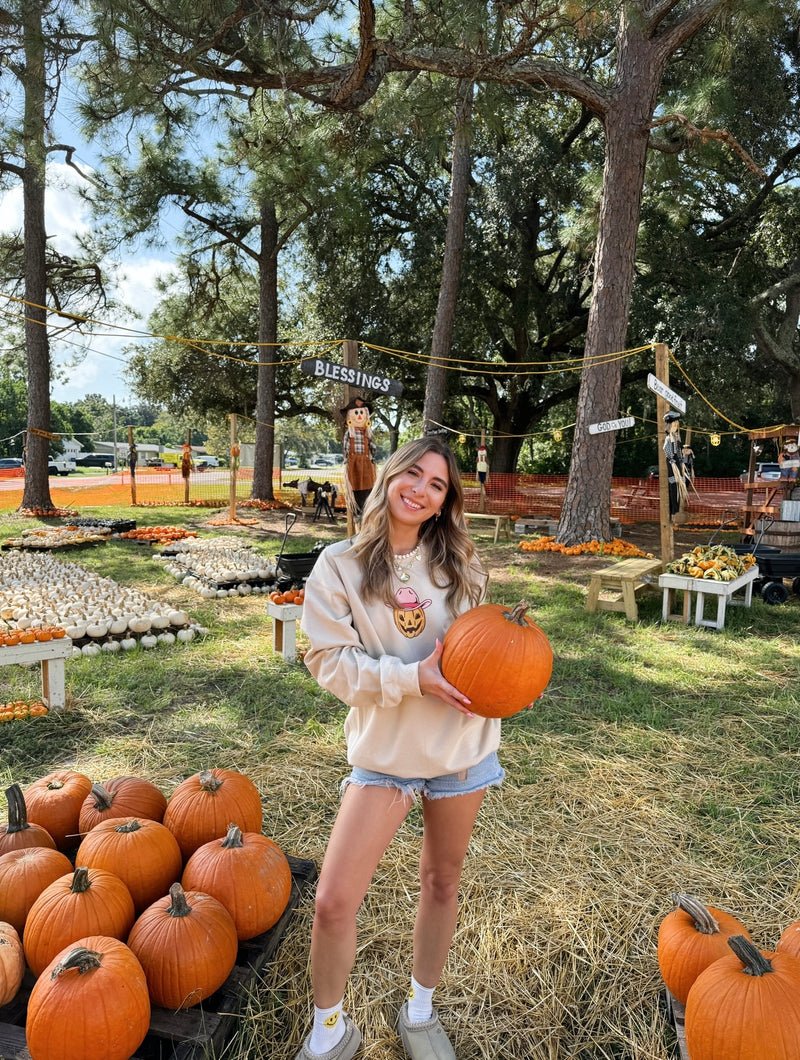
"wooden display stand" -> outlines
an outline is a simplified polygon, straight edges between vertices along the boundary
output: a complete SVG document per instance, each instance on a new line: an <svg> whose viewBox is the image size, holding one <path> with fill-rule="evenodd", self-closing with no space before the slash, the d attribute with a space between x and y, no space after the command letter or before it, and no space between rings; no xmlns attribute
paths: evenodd
<svg viewBox="0 0 800 1060"><path fill-rule="evenodd" d="M694 624L720 630L724 628L727 603L751 607L753 583L759 575L758 566L753 566L746 573L731 581L720 582L676 574L662 574L659 578L659 585L663 590L662 621L680 621L687 625L691 623L692 604L691 597L693 592L696 597ZM715 619L708 619L704 617L705 602L707 597L717 597L717 610ZM676 589L683 591L683 602L681 611L677 612L673 610ZM733 595L740 590L744 591L743 599L734 600Z"/></svg>
<svg viewBox="0 0 800 1060"><path fill-rule="evenodd" d="M632 558L623 560L592 574L586 602L586 610L591 613L601 610L624 611L628 620L638 621L637 592L654 582L650 576L661 572L663 565L660 559ZM601 598L600 593L605 590L615 591L617 595L608 600Z"/></svg>
<svg viewBox="0 0 800 1060"><path fill-rule="evenodd" d="M65 659L71 657L73 648L72 639L65 637L48 641L0 647L0 665L41 663L42 702L51 709L62 709L65 705Z"/></svg>
<svg viewBox="0 0 800 1060"><path fill-rule="evenodd" d="M472 521L493 523L494 529L494 533L493 540L494 544L498 543L499 535L501 531L505 534L507 540L511 541L511 534L510 515L494 514L465 512L463 516L468 527Z"/></svg>
<svg viewBox="0 0 800 1060"><path fill-rule="evenodd" d="M302 614L302 605L294 604L276 604L270 601L267 606L267 613L273 620L273 650L287 661L294 661L296 657L296 623Z"/></svg>

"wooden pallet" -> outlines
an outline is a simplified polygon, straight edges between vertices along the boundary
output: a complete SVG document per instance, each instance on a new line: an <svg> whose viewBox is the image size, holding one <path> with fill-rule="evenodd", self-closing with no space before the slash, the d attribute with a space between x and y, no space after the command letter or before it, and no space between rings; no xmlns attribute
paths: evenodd
<svg viewBox="0 0 800 1060"><path fill-rule="evenodd" d="M239 1024L238 1016L249 992L264 967L274 957L294 911L304 892L316 877L316 867L313 861L287 856L292 872L293 884L289 903L281 918L273 928L255 938L240 943L236 966L218 991L201 1003L185 1011L174 1012L153 1006L149 1032L131 1060L212 1060L233 1036ZM0 1060L31 1060L26 1044L25 1023L28 996L33 985L33 978L29 972L17 997L8 1005L0 1008Z"/></svg>
<svg viewBox="0 0 800 1060"><path fill-rule="evenodd" d="M667 988L666 993L667 1008L673 1023L680 1052L681 1060L690 1060L686 1043L685 1028L685 1006L674 997Z"/></svg>

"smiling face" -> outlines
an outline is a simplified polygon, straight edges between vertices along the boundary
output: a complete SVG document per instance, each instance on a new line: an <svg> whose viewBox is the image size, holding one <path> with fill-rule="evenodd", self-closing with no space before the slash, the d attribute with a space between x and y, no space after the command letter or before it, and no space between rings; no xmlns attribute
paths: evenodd
<svg viewBox="0 0 800 1060"><path fill-rule="evenodd" d="M449 485L449 475L447 462L441 454L431 451L422 454L414 464L397 474L387 486L386 493L393 536L397 535L406 539L412 530L417 534L423 523L439 514L447 496Z"/></svg>

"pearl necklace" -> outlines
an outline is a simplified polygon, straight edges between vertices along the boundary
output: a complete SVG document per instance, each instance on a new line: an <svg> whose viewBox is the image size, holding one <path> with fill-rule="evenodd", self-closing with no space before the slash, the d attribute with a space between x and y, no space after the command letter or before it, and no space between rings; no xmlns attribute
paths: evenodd
<svg viewBox="0 0 800 1060"><path fill-rule="evenodd" d="M411 578L410 569L420 556L420 546L418 545L412 552L393 556L393 565L398 578L403 583L407 583Z"/></svg>

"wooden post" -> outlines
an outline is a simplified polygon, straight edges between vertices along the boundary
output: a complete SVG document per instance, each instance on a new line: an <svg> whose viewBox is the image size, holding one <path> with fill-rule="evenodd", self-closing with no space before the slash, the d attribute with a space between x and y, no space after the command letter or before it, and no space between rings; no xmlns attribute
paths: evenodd
<svg viewBox="0 0 800 1060"><path fill-rule="evenodd" d="M358 368L359 357L358 352L358 343L354 340L343 340L343 363L345 367ZM355 532L355 519L350 503L346 505L347 516L347 536L352 537ZM345 407L349 404L352 397L352 387L348 384L344 384L344 399L343 406ZM347 469L345 465L344 470L345 477L347 474ZM345 497L348 492L345 488Z"/></svg>
<svg viewBox="0 0 800 1060"><path fill-rule="evenodd" d="M188 474L184 480L184 503L188 505L189 501L190 477ZM190 460L191 458L191 429L187 429L187 434L186 445L189 446Z"/></svg>
<svg viewBox="0 0 800 1060"><path fill-rule="evenodd" d="M486 493L485 484L482 480L480 483L480 494L479 509L480 513L485 513L486 507ZM485 429L481 428L480 446L485 447Z"/></svg>
<svg viewBox="0 0 800 1060"><path fill-rule="evenodd" d="M230 485L229 508L229 515L231 522L235 521L236 515L236 483L238 470L239 460L237 437L237 419L236 414L230 414Z"/></svg>
<svg viewBox="0 0 800 1060"><path fill-rule="evenodd" d="M135 468L130 461L130 457L133 451L134 444L133 435L133 427L129 424L128 429L129 461L129 465L131 478L130 484L131 492L131 502L132 506L136 506L136 491Z"/></svg>
<svg viewBox="0 0 800 1060"><path fill-rule="evenodd" d="M658 394L656 396L659 479L659 500L661 547L661 559L665 565L674 558L674 538L672 521L669 510L669 485L668 480L669 470L663 446L666 433L664 418L670 407L668 402ZM665 386L669 386L669 369L668 348L664 343L655 344L655 375Z"/></svg>

